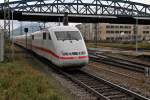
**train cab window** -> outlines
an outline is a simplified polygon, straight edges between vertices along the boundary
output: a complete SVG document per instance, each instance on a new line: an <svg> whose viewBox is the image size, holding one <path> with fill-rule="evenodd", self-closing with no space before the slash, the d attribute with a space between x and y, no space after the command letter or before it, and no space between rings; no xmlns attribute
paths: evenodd
<svg viewBox="0 0 150 100"><path fill-rule="evenodd" d="M43 35L43 40L46 40L46 32L44 32Z"/></svg>
<svg viewBox="0 0 150 100"><path fill-rule="evenodd" d="M80 33L77 31L56 31L55 33L57 40L63 40L61 41L70 40L77 40L77 41L82 39Z"/></svg>
<svg viewBox="0 0 150 100"><path fill-rule="evenodd" d="M34 40L34 35L32 35L32 40Z"/></svg>

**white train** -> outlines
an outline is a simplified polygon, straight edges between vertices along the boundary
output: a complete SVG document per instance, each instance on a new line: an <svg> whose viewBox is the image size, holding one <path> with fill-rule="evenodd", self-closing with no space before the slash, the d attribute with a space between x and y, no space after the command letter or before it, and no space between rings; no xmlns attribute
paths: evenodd
<svg viewBox="0 0 150 100"><path fill-rule="evenodd" d="M54 26L56 27L51 27L51 28L40 31L33 33L28 34L27 37L27 46L26 45L26 36L24 35L14 37L15 43L28 49L31 50L37 54L47 59L59 67L64 68L80 68L88 64L89 60L87 49L83 38L80 32L76 27L68 26Z"/></svg>

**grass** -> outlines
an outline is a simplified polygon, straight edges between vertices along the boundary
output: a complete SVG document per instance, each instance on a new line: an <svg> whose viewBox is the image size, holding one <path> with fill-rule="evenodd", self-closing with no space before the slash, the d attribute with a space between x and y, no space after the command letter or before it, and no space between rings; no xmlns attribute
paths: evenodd
<svg viewBox="0 0 150 100"><path fill-rule="evenodd" d="M100 46L107 47L119 48L124 49L135 49L136 47L136 45L132 43L99 43L98 42L97 47L102 47ZM138 44L138 48L143 49L150 49L150 43L145 42L141 42L139 43ZM87 43L87 47L96 47L96 44L94 43Z"/></svg>
<svg viewBox="0 0 150 100"><path fill-rule="evenodd" d="M16 54L15 58L15 61L6 61L2 63L0 63L0 100L72 100L72 95L68 93L64 93L67 91L63 88L62 88L60 84L51 76L47 76L43 73L35 69L29 64L26 62L25 58L23 58L21 54Z"/></svg>

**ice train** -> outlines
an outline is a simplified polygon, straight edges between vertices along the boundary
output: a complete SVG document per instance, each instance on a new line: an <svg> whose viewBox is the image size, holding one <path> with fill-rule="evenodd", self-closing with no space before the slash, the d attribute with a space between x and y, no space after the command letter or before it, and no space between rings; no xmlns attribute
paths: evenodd
<svg viewBox="0 0 150 100"><path fill-rule="evenodd" d="M89 60L87 49L83 38L80 32L76 27L70 26L57 26L49 28L43 30L32 33L29 33L26 40L26 35L24 35L16 36L14 39L16 44L17 44L23 47L32 51L38 55L39 55L47 59L57 66L61 68L80 68L88 64Z"/></svg>

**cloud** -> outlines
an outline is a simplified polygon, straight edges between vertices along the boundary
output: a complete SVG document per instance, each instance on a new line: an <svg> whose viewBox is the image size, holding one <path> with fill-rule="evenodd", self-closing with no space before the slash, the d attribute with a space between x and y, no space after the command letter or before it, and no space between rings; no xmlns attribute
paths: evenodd
<svg viewBox="0 0 150 100"><path fill-rule="evenodd" d="M146 4L150 4L150 0L129 0L132 1L142 3Z"/></svg>

